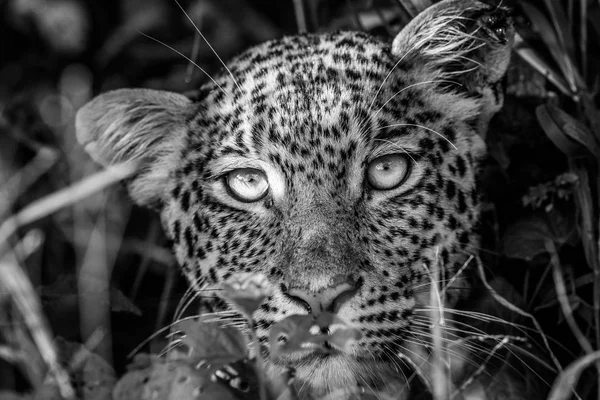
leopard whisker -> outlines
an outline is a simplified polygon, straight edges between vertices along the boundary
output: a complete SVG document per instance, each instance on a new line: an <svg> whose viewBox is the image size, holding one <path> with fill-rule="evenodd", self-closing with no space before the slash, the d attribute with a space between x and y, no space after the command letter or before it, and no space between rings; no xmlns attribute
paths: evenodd
<svg viewBox="0 0 600 400"><path fill-rule="evenodd" d="M421 167L410 153L405 149L401 146L396 143L393 143L392 141L385 139L375 139L375 141L379 141L388 143L396 147L404 152L414 163L417 167L417 168L421 168Z"/></svg>
<svg viewBox="0 0 600 400"><path fill-rule="evenodd" d="M471 255L469 257L461 267L452 277L448 283L443 287L440 293L441 296L445 296L444 295L447 289L451 287L454 282L462 273L467 267L471 261L474 257L475 256Z"/></svg>
<svg viewBox="0 0 600 400"><path fill-rule="evenodd" d="M472 318L477 321L486 322L492 322L504 325L508 325L520 331L528 337L527 331L535 332L535 330L524 325L522 325L512 322L504 320L500 318L488 315L483 313L473 312L472 311L466 312L462 310L450 309L446 308L445 311L451 314L459 315L463 317ZM464 325L472 330L462 329L457 326L451 328L465 334L473 334L475 335L484 334L484 332L478 329L473 332L474 327L468 323L453 319L453 325ZM419 309L418 312L431 312L436 311L429 309ZM428 317L422 316L422 321L431 323ZM415 315L415 319L419 318Z"/></svg>
<svg viewBox="0 0 600 400"><path fill-rule="evenodd" d="M382 110L391 100L404 91L412 87L413 87L425 84L438 83L451 83L456 84L460 86L464 86L458 82L449 80L432 80L430 81L424 81L412 84L405 87L400 90L392 95L373 115L373 118L379 114Z"/></svg>
<svg viewBox="0 0 600 400"><path fill-rule="evenodd" d="M233 75L231 71L212 46L206 38L202 33L193 20L186 11L181 5L178 0L173 0L181 10L190 22L196 31L208 46L226 70L237 87L242 93L242 89Z"/></svg>
<svg viewBox="0 0 600 400"><path fill-rule="evenodd" d="M538 342L538 341L533 334L539 334L535 329L530 327L483 314L470 311L447 309L445 310L448 311L454 312L463 316L472 317L479 321L488 322L492 322L509 325L523 334L524 336L505 335L497 336L495 337L510 337L514 341L516 341L518 337L520 341L525 341L534 345L541 349L545 349L545 346ZM470 329L461 329L456 326L446 328L468 335L473 335L476 337L484 338L489 337L493 339L494 335L490 335L480 330L473 331L473 326L465 322L453 320L453 325L464 325ZM427 320L423 317L415 319L415 324L427 324ZM551 342L564 349L564 345L552 338ZM474 316L468 314L478 314Z"/></svg>
<svg viewBox="0 0 600 400"><path fill-rule="evenodd" d="M414 336L414 340L407 340L408 343L419 344L429 349L433 347L433 345L430 341L416 337L415 333L417 333L427 339L431 338L431 333L426 332L410 332ZM444 353L454 356L472 365L477 365L476 362L468 358L464 353L454 350L450 350L450 346L444 347ZM449 345L453 342L450 340L446 340ZM465 346L463 349L469 350L469 347ZM476 354L471 354L471 356L476 356Z"/></svg>
<svg viewBox="0 0 600 400"><path fill-rule="evenodd" d="M503 340L507 337L513 341L528 342L530 341L528 339L516 336L506 335L490 335L483 332L473 332L452 327L446 327L444 333L456 336L454 339L442 338L442 340L449 343L449 345L461 346L464 348L468 348L474 351L486 351L488 349L482 345L480 347L473 344L466 345L466 339L455 334L449 331L455 331L459 333L470 334L470 339L475 338L481 341L485 339L498 341ZM416 326L421 325L429 330L430 324L421 323L417 323ZM423 332L417 331L420 334L427 337L430 335L428 331ZM513 352L509 349L512 354Z"/></svg>
<svg viewBox="0 0 600 400"><path fill-rule="evenodd" d="M206 71L190 58L185 55L171 46L145 33L138 30L138 33L162 45L171 50L182 57L193 65L206 75L226 96L231 98L231 95L227 93L219 83L217 83L215 79Z"/></svg>
<svg viewBox="0 0 600 400"><path fill-rule="evenodd" d="M166 325L150 335L139 344L129 353L128 352L127 358L132 358L141 348L147 344L152 340L162 333L168 330L173 326L171 325Z"/></svg>
<svg viewBox="0 0 600 400"><path fill-rule="evenodd" d="M395 353L397 357L405 360L412 368L415 373L407 379L412 380L412 376L416 375L420 377L424 384L429 388L431 388L431 381L421 366L421 365L426 364L431 364L428 359L402 345L398 345L398 348L403 351ZM421 359L422 361L419 365L413 360L408 355L407 353L413 354L415 356Z"/></svg>
<svg viewBox="0 0 600 400"><path fill-rule="evenodd" d="M190 285L190 286L185 292L178 304L173 317L174 320L181 318L183 314L199 296L198 292L194 289L194 285Z"/></svg>
<svg viewBox="0 0 600 400"><path fill-rule="evenodd" d="M495 316L480 312L469 310L460 310L452 308L446 308L445 311L464 317L472 318L473 319L484 322L494 322L506 325L520 329L520 330L537 332L535 329L522 324L520 324L500 318ZM430 308L423 308L417 310L420 312L430 312L433 310Z"/></svg>
<svg viewBox="0 0 600 400"><path fill-rule="evenodd" d="M403 60L417 48L419 44L421 43L417 42L407 51L402 55L390 70L378 88L372 100L368 109L368 112L370 112L379 94L387 81L392 74L393 72Z"/></svg>
<svg viewBox="0 0 600 400"><path fill-rule="evenodd" d="M371 389L372 389L371 387L363 376L359 375L358 376L359 380L363 382L362 383L366 388ZM387 384L381 375L380 377L381 379L387 387ZM381 398L375 394L378 400L379 399ZM359 381L358 383L357 381L357 385L360 385ZM376 391L372 390L373 393L376 393L374 392ZM371 373L375 371L370 371Z"/></svg>
<svg viewBox="0 0 600 400"><path fill-rule="evenodd" d="M477 365L477 363L469 358L472 357L481 358L478 353L487 351L489 349L481 345L466 343L457 344L457 340L454 340L442 337L442 341L446 345L444 349L445 353L456 357L472 365ZM433 346L431 342L425 339L431 338L432 334L428 332L424 331L422 332L413 332L413 336L417 334L425 338L423 339L415 337L415 339L420 341L423 346L430 348ZM469 352L468 356L464 352L458 351L461 349ZM452 348L456 348L458 350L452 350Z"/></svg>
<svg viewBox="0 0 600 400"><path fill-rule="evenodd" d="M467 243L466 246L475 250L478 252L482 252L488 254L496 256L500 256L503 255L499 252L483 248L479 246L473 244ZM472 255L473 253L469 251L462 249L458 249L460 252L468 255Z"/></svg>
<svg viewBox="0 0 600 400"><path fill-rule="evenodd" d="M445 327L445 330L450 331L454 331L465 334L469 334L473 335L484 334L484 332L478 329L473 331L462 329L454 325L465 325L470 328L474 328L466 324L459 321L452 320L453 324ZM420 316L415 316L414 322L426 325L430 328L432 324L431 320L427 317L422 317L422 319L417 318Z"/></svg>
<svg viewBox="0 0 600 400"><path fill-rule="evenodd" d="M437 131L431 128L418 124L396 123L398 124L392 124L383 126L377 129L377 130L381 130L394 127L409 126L421 128L434 133L439 136L443 139L447 141L455 150L458 150L456 146L447 138L443 135Z"/></svg>

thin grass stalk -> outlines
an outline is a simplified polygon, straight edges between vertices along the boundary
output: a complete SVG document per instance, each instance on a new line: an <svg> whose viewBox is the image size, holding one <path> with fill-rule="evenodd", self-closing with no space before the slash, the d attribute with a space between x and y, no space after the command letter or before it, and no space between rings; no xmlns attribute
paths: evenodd
<svg viewBox="0 0 600 400"><path fill-rule="evenodd" d="M38 297L28 278L11 252L0 259L0 288L11 294L13 301L19 312L39 353L44 361L48 369L48 375L53 378L62 397L69 399L74 398L75 393L70 383L68 374L60 365L54 343L50 335L48 325L42 313L42 307Z"/></svg>
<svg viewBox="0 0 600 400"><path fill-rule="evenodd" d="M56 163L59 158L59 153L53 149L46 147L41 147L32 160L4 183L0 187L0 200L2 200L2 204L0 204L0 216L7 212L17 198L23 193Z"/></svg>
<svg viewBox="0 0 600 400"><path fill-rule="evenodd" d="M80 324L79 328L82 337L86 340L94 334L100 326L107 332L111 332L110 304L110 277L112 269L111 258L107 250L107 244L108 238L104 213L100 212L97 218L93 223L93 227L87 247L79 254L80 262L77 273L77 286ZM112 336L107 333L94 351L112 366Z"/></svg>
<svg viewBox="0 0 600 400"><path fill-rule="evenodd" d="M587 354L593 353L593 348L590 342L585 336L578 325L573 316L573 311L569 302L566 286L563 277L562 268L557 250L554 244L550 239L546 239L545 244L546 249L550 255L550 262L552 266L554 285L558 301L566 321L568 325L583 351ZM600 368L600 364L598 364L598 368Z"/></svg>
<svg viewBox="0 0 600 400"><path fill-rule="evenodd" d="M483 264L479 258L476 258L477 264L478 272L483 284L487 290L500 305L518 314L531 320L534 325L535 329L542 339L545 348L548 354L557 370L562 372L563 368L551 348L547 336L543 331L541 326L534 315L521 309L503 297L490 285L485 276L485 272L483 268Z"/></svg>
<svg viewBox="0 0 600 400"><path fill-rule="evenodd" d="M266 379L266 368L264 359L262 354L260 341L256 332L256 327L253 319L251 315L247 316L248 326L249 331L252 341L255 353L255 364L256 368L259 391L259 396L260 400L267 400L267 391L265 377Z"/></svg>
<svg viewBox="0 0 600 400"><path fill-rule="evenodd" d="M598 255L599 259L594 269L594 277L593 294L594 298L593 303L594 316L595 334L595 338L596 348L600 347L600 250ZM598 399L600 399L600 362L597 365L598 374L597 379L597 383ZM598 249L600 249L600 237L598 240ZM600 219L599 217L598 227L600 230Z"/></svg>
<svg viewBox="0 0 600 400"><path fill-rule="evenodd" d="M579 16L580 40L581 68L584 83L588 83L587 52L587 0L580 0L580 14Z"/></svg>
<svg viewBox="0 0 600 400"><path fill-rule="evenodd" d="M569 25L568 30L570 31L568 32L573 32L574 11L574 0L567 0L567 17Z"/></svg>
<svg viewBox="0 0 600 400"><path fill-rule="evenodd" d="M194 35L192 47L192 53L190 59L193 61L188 63L186 72L184 82L189 84L192 80L195 70L194 65L197 61L200 49L200 41L201 39L199 35ZM197 26L200 26L200 22L198 22Z"/></svg>
<svg viewBox="0 0 600 400"><path fill-rule="evenodd" d="M298 33L303 33L307 32L307 26L303 0L293 0L294 10L295 15L297 24Z"/></svg>
<svg viewBox="0 0 600 400"><path fill-rule="evenodd" d="M166 278L161 293L158 312L155 323L155 330L159 330L163 325L163 324L166 319L168 311L169 300L173 294L175 284L176 272L177 270L174 259L172 264L168 266L165 272Z"/></svg>
<svg viewBox="0 0 600 400"><path fill-rule="evenodd" d="M444 356L443 331L445 323L443 305L442 299L438 285L440 277L440 266L436 251L436 257L435 264L431 272L426 265L423 265L430 279L430 303L432 306L432 322L431 333L433 345L432 360L432 386L433 398L436 400L445 400L450 392L448 385L450 382L445 365L447 364Z"/></svg>
<svg viewBox="0 0 600 400"><path fill-rule="evenodd" d="M531 66L547 79L561 92L576 102L579 100L578 95L569 89L569 85L558 72L547 63L536 51L526 44L522 38L518 35L515 35L515 43L513 47L517 54Z"/></svg>
<svg viewBox="0 0 600 400"><path fill-rule="evenodd" d="M594 230L593 221L597 221L598 227L600 230L600 221L594 215L594 210L588 173L586 169L580 166L572 165L571 169L576 173L579 179L579 184L577 187L575 196L577 208L580 214L580 222L579 227L586 258L588 264L592 270L594 275L593 294L594 325L596 346L600 346L600 261L599 257L600 241L594 236ZM600 400L600 363L596 365L598 373L597 376L597 383L598 397ZM600 182L600 169L597 178Z"/></svg>

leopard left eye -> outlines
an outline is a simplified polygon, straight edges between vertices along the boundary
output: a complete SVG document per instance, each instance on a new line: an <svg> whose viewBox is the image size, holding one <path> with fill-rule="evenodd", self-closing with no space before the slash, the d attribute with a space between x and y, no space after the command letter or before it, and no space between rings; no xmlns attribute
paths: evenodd
<svg viewBox="0 0 600 400"><path fill-rule="evenodd" d="M224 179L224 183L228 190L231 196L240 201L245 202L255 202L265 197L268 192L269 186L267 178L263 171L251 168L241 168L232 171L225 175Z"/></svg>
<svg viewBox="0 0 600 400"><path fill-rule="evenodd" d="M407 156L402 154L392 154L379 157L370 162L367 168L366 177L368 184L373 188L377 190L391 190L401 185L406 179L410 171L410 165Z"/></svg>

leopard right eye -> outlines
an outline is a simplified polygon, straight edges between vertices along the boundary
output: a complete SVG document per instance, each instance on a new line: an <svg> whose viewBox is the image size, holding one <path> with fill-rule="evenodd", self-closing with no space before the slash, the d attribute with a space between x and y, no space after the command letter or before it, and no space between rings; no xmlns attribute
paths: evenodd
<svg viewBox="0 0 600 400"><path fill-rule="evenodd" d="M238 201L249 203L258 201L265 197L268 193L269 185L267 178L264 172L260 170L251 168L240 168L227 173L224 177L224 183L230 195Z"/></svg>
<svg viewBox="0 0 600 400"><path fill-rule="evenodd" d="M377 158L370 162L367 168L366 177L367 182L373 189L380 190L391 190L399 186L405 181L409 174L410 170L410 164L406 155L402 154L389 154Z"/></svg>

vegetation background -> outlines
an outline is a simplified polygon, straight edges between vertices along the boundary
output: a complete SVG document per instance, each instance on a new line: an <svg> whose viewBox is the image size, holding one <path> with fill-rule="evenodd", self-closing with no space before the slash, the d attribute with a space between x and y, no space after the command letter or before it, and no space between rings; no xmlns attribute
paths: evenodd
<svg viewBox="0 0 600 400"><path fill-rule="evenodd" d="M73 374L91 354L76 343L83 343L109 365L95 364L94 373L113 367L119 377L131 361L127 355L143 342L145 351L159 353L166 342L162 335L144 343L146 339L169 323L186 289L154 213L132 206L120 185L106 186L117 179L114 175L90 175L99 171L75 141L73 120L76 110L97 93L121 87L145 87L190 93L208 79L186 57L214 75L222 66L174 0L0 0L0 398L60 398L57 393L41 395L47 375L66 385L61 365ZM482 180L486 197L483 228L485 242L481 254L489 276L504 276L508 286L503 296L537 322L534 341L546 340L554 362L549 366L561 380L551 395L569 397L575 387L580 398L597 398L600 366L600 302L599 202L600 116L597 92L600 79L600 1L591 0L504 0L500 4L513 8L518 33L512 64L506 80L507 95L503 111L493 119L487 139L490 154ZM295 32L359 29L390 38L417 13L431 4L431 0L180 0L180 4L224 61L254 44ZM87 393L85 373L72 378L79 398L110 398L110 391ZM50 339L60 337L58 359Z"/></svg>

